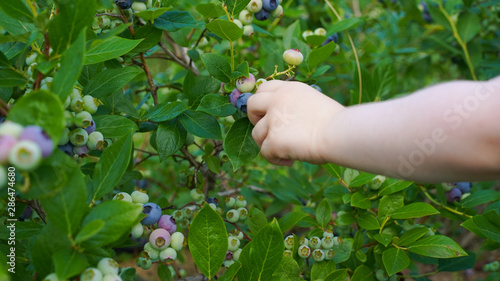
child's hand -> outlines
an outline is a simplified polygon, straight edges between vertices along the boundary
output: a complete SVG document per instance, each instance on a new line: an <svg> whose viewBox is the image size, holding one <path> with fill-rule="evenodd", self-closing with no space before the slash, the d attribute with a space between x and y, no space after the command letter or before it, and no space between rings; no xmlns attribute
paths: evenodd
<svg viewBox="0 0 500 281"><path fill-rule="evenodd" d="M326 138L326 130L333 117L345 107L311 87L303 83L297 82L269 81L260 85L256 93L248 101L248 115L250 120L255 126L252 135L256 142L261 148L261 153L270 163L281 165L292 165L294 160L299 160L317 164L328 162L324 151L328 149Z"/></svg>

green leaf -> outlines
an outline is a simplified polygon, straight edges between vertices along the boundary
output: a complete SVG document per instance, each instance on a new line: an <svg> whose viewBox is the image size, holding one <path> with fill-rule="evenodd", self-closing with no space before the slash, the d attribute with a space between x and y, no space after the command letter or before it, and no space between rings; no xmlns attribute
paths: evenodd
<svg viewBox="0 0 500 281"><path fill-rule="evenodd" d="M88 265L87 258L82 254L72 249L63 249L55 253L52 257L55 267L55 272L60 280L65 280L70 277L74 276L81 273Z"/></svg>
<svg viewBox="0 0 500 281"><path fill-rule="evenodd" d="M465 43L469 42L471 40L478 34L482 27L481 24L481 20L479 16L478 15L466 12L466 13L461 14L459 18L458 19L457 26L457 30L460 37Z"/></svg>
<svg viewBox="0 0 500 281"><path fill-rule="evenodd" d="M324 281L345 281L347 276L347 269L338 269L340 270L336 270L331 273L324 278Z"/></svg>
<svg viewBox="0 0 500 281"><path fill-rule="evenodd" d="M496 242L500 243L500 215L494 210L489 211L481 215L473 216L472 220L477 228L483 235L492 240Z"/></svg>
<svg viewBox="0 0 500 281"><path fill-rule="evenodd" d="M199 26L194 18L189 12L183 11L169 11L164 13L159 17L155 19L153 25L157 28L167 31L173 32L185 27L193 28Z"/></svg>
<svg viewBox="0 0 500 281"><path fill-rule="evenodd" d="M407 231L401 236L397 243L398 246L402 246L403 247L407 246L411 244L425 235L430 230L426 227L419 227Z"/></svg>
<svg viewBox="0 0 500 281"><path fill-rule="evenodd" d="M461 257L450 259L438 259L438 266L437 270L440 272L447 272L462 271L468 269L474 268L474 266L476 262L476 254L471 252L468 252L468 256Z"/></svg>
<svg viewBox="0 0 500 281"><path fill-rule="evenodd" d="M356 268L353 275L350 280L353 281L375 281L374 275L371 269L368 267L364 265L360 265L360 266Z"/></svg>
<svg viewBox="0 0 500 281"><path fill-rule="evenodd" d="M326 45L322 47L312 50L310 54L309 55L307 63L309 67L313 68L327 60L329 58L330 58L336 47L336 44L333 42L331 42Z"/></svg>
<svg viewBox="0 0 500 281"><path fill-rule="evenodd" d="M85 244L99 247L116 241L125 234L129 232L132 227L140 221L141 217L142 207L136 204L124 201L116 200L110 200L99 204L93 208L83 221L82 226L84 229L87 224L92 223L96 220L102 220L105 224L99 231L87 240Z"/></svg>
<svg viewBox="0 0 500 281"><path fill-rule="evenodd" d="M163 263L160 263L157 270L157 274L161 281L168 281L172 280L172 274L167 265Z"/></svg>
<svg viewBox="0 0 500 281"><path fill-rule="evenodd" d="M371 207L371 202L369 198L365 195L360 192L357 192L353 194L351 198L351 206L363 209L367 209Z"/></svg>
<svg viewBox="0 0 500 281"><path fill-rule="evenodd" d="M232 80L233 79L237 79L243 76L245 77L249 77L249 68L248 63L249 62L245 61L244 62L237 66L231 75Z"/></svg>
<svg viewBox="0 0 500 281"><path fill-rule="evenodd" d="M237 25L233 22L228 20L216 19L207 24L206 23L206 28L212 32L219 37L226 40L233 41L234 41L240 38L243 34L243 30Z"/></svg>
<svg viewBox="0 0 500 281"><path fill-rule="evenodd" d="M3 66L0 66L0 87L12 87L24 85L28 82L28 78L12 68L7 68Z"/></svg>
<svg viewBox="0 0 500 281"><path fill-rule="evenodd" d="M30 221L17 221L15 226L16 234L16 240L20 241L21 240L28 239L37 236L42 230L44 226L38 223L37 223ZM6 227L5 227L0 230L0 239L3 240L8 240L10 236L10 229Z"/></svg>
<svg viewBox="0 0 500 281"><path fill-rule="evenodd" d="M334 250L335 254L331 260L337 264L341 263L349 259L351 252L353 248L353 241L355 241L351 238L345 238L340 240L338 245L335 245L331 248Z"/></svg>
<svg viewBox="0 0 500 281"><path fill-rule="evenodd" d="M107 148L105 149L95 167L93 178L93 192L94 190L93 200L99 199L106 194L113 190L115 186L119 183L129 164L132 152L132 131L127 135L122 137Z"/></svg>
<svg viewBox="0 0 500 281"><path fill-rule="evenodd" d="M224 4L226 5L229 12L232 17L237 17L242 10L245 9L250 1L251 0L223 0Z"/></svg>
<svg viewBox="0 0 500 281"><path fill-rule="evenodd" d="M478 236L482 238L483 238L487 239L488 237L481 232L481 231L474 222L472 218L470 218L461 224L461 226L467 229Z"/></svg>
<svg viewBox="0 0 500 281"><path fill-rule="evenodd" d="M259 209L255 207L253 207L249 210L248 219L248 224L250 231L254 234L258 233L258 231L266 225L268 224L268 221L264 213Z"/></svg>
<svg viewBox="0 0 500 281"><path fill-rule="evenodd" d="M196 110L204 112L214 116L228 116L233 114L236 112L236 108L230 103L227 96L223 96L216 94L209 94L204 96L201 100L200 104Z"/></svg>
<svg viewBox="0 0 500 281"><path fill-rule="evenodd" d="M500 192L499 192L495 190L479 190L481 191L474 192L469 196L462 201L460 202L462 206L466 208L470 208L486 203L493 201L495 201L500 199Z"/></svg>
<svg viewBox="0 0 500 281"><path fill-rule="evenodd" d="M405 189L410 186L413 182L400 180L391 178L387 178L383 185L382 186L379 191L379 195L382 196L389 195L397 192L401 190Z"/></svg>
<svg viewBox="0 0 500 281"><path fill-rule="evenodd" d="M389 248L383 252L382 257L383 263L389 276L391 276L398 272L399 272L407 268L410 264L410 259L405 251L401 249L397 248Z"/></svg>
<svg viewBox="0 0 500 281"><path fill-rule="evenodd" d="M234 171L246 163L251 161L256 158L259 152L259 148L255 142L251 134L253 127L248 118L241 118L234 123L229 130L223 143L223 147L231 161Z"/></svg>
<svg viewBox="0 0 500 281"><path fill-rule="evenodd" d="M439 258L451 258L463 256L466 256L467 254L457 243L450 238L442 235L435 235L426 237L415 242L408 246L409 251L423 256Z"/></svg>
<svg viewBox="0 0 500 281"><path fill-rule="evenodd" d="M338 33L339 32L353 28L359 25L362 21L360 18L347 18L342 20L335 23L328 28L328 34Z"/></svg>
<svg viewBox="0 0 500 281"><path fill-rule="evenodd" d="M385 233L378 233L374 235L373 234L373 239L380 243L386 247L391 243L392 239L392 235Z"/></svg>
<svg viewBox="0 0 500 281"><path fill-rule="evenodd" d="M136 16L143 19L147 21L150 21L155 19L159 17L163 14L169 10L169 8L163 7L159 8L152 8L145 11L139 12L140 13L135 13Z"/></svg>
<svg viewBox="0 0 500 281"><path fill-rule="evenodd" d="M146 53L151 49L157 46L157 45L161 40L162 34L163 36L163 31L153 26L148 24L148 25L141 26L135 30L134 37L133 39L143 39L135 48L130 51L130 53L138 53L142 52Z"/></svg>
<svg viewBox="0 0 500 281"><path fill-rule="evenodd" d="M293 258L289 257L283 257L282 261L273 275L274 278L278 278L279 280L294 281L299 281L304 280L300 278L301 271L298 264L297 263Z"/></svg>
<svg viewBox="0 0 500 281"><path fill-rule="evenodd" d="M219 270L224 260L228 246L228 237L225 225L220 215L211 208L207 203L202 208L192 221L188 238L189 249L196 264L202 273L209 278L213 277Z"/></svg>
<svg viewBox="0 0 500 281"><path fill-rule="evenodd" d="M383 196L380 200L378 210L378 216L379 220L384 219L387 215L395 210L402 208L404 204L404 196L400 193L396 193L398 194L394 194Z"/></svg>
<svg viewBox="0 0 500 281"><path fill-rule="evenodd" d="M207 4L201 3L203 4L199 4L195 7L198 12L202 15L207 18L217 18L225 14L225 12L221 5L217 5L213 3L205 3Z"/></svg>
<svg viewBox="0 0 500 281"><path fill-rule="evenodd" d="M67 236L51 223L46 224L41 232L37 237L32 237L34 242L32 247L30 251L31 256L30 261L32 262L36 272L42 276L45 276L49 274L54 271L54 266L52 256L58 251L62 249L67 249L71 248L71 244Z"/></svg>
<svg viewBox="0 0 500 281"><path fill-rule="evenodd" d="M54 143L58 143L65 126L64 117L64 111L60 99L52 93L44 90L40 90L38 91L32 92L23 96L18 100L16 102L9 112L8 119L24 126L31 125L37 125L43 128L52 139Z"/></svg>
<svg viewBox="0 0 500 281"><path fill-rule="evenodd" d="M376 217L369 213L365 213L363 214L357 218L357 222L359 226L360 227L367 230L373 230L380 229L381 226L380 225Z"/></svg>
<svg viewBox="0 0 500 281"><path fill-rule="evenodd" d="M109 69L99 73L92 78L83 89L82 95L90 95L95 97L102 100L117 90L122 88L138 75L142 73L142 71L140 68L132 67L126 67L118 69Z"/></svg>
<svg viewBox="0 0 500 281"><path fill-rule="evenodd" d="M238 272L242 266L241 262L237 261L229 267L226 271L218 280L219 281L230 281L234 280Z"/></svg>
<svg viewBox="0 0 500 281"><path fill-rule="evenodd" d="M204 159L206 164L210 171L217 174L220 172L221 164L219 158L216 157L212 155L207 155L202 158Z"/></svg>
<svg viewBox="0 0 500 281"><path fill-rule="evenodd" d="M75 168L69 173L60 172L59 177L64 180L58 182L62 187L55 193L47 197L40 199L44 210L47 215L47 219L57 227L64 233L68 235L73 235L87 211L88 207L86 200L82 200L82 198L87 198L87 191L83 175L79 169Z"/></svg>
<svg viewBox="0 0 500 281"><path fill-rule="evenodd" d="M231 66L224 56L217 54L210 53L206 53L201 56L203 64L204 64L210 74L215 78L225 83L229 83L231 78Z"/></svg>
<svg viewBox="0 0 500 281"><path fill-rule="evenodd" d="M336 269L336 263L330 260L331 261L326 261L318 263L314 263L311 269L311 280L323 279L324 278L329 274Z"/></svg>
<svg viewBox="0 0 500 281"><path fill-rule="evenodd" d="M433 207L430 204L421 202L416 202L418 203L413 203L405 206L399 209L393 211L388 214L391 218L396 219L403 219L418 218L431 215L438 214L439 214L439 211L438 211Z"/></svg>
<svg viewBox="0 0 500 281"><path fill-rule="evenodd" d="M350 181L350 186L355 187L363 186L365 184L373 180L376 176L376 175L364 172L360 172L357 176Z"/></svg>
<svg viewBox="0 0 500 281"><path fill-rule="evenodd" d="M180 117L181 124L185 127L187 131L198 137L210 139L222 139L221 131L220 126L215 117L202 112L191 110L186 110Z"/></svg>
<svg viewBox="0 0 500 281"><path fill-rule="evenodd" d="M75 41L85 27L92 25L96 8L96 1L75 0L73 1L64 1L64 3L60 2L58 6L60 13L56 15L54 19L51 22L49 28L49 38L50 44L56 54L62 53L67 48Z"/></svg>
<svg viewBox="0 0 500 281"><path fill-rule="evenodd" d="M110 38L105 40L96 39L92 42L91 46L87 51L85 57L85 64L93 64L106 61L112 59L116 58L128 53L138 45L143 40L132 40L114 36Z"/></svg>
<svg viewBox="0 0 500 281"><path fill-rule="evenodd" d="M78 37L70 47L63 53L61 61L61 67L56 73L50 86L52 90L55 94L59 96L60 100L64 102L66 99L72 92L77 81L82 71L83 65L83 61L85 54L85 28Z"/></svg>
<svg viewBox="0 0 500 281"><path fill-rule="evenodd" d="M397 81L397 73L394 62L391 60L387 59L377 63L373 72L373 80L372 78L373 85L377 90L375 97L372 97L372 100L379 99L383 96L389 94L392 88Z"/></svg>
<svg viewBox="0 0 500 281"><path fill-rule="evenodd" d="M159 125L156 135L156 139L157 149L159 153L160 160L163 161L172 155L180 149L184 145L187 135L186 131L179 126L178 122L164 122Z"/></svg>
<svg viewBox="0 0 500 281"><path fill-rule="evenodd" d="M321 202L316 210L316 219L322 229L325 229L328 225L331 219L332 213L332 208L330 204L326 198L321 201Z"/></svg>
<svg viewBox="0 0 500 281"><path fill-rule="evenodd" d="M321 166L332 176L336 179L338 180L342 178L343 170L344 169L340 166L333 164L329 163Z"/></svg>
<svg viewBox="0 0 500 281"><path fill-rule="evenodd" d="M168 103L160 104L150 108L143 118L144 120L148 120L156 122L162 122L170 120L176 117L181 114L188 109L187 105L185 103L178 101Z"/></svg>
<svg viewBox="0 0 500 281"><path fill-rule="evenodd" d="M305 213L297 211L293 212L289 212L279 219L279 224L281 228L281 231L284 233L294 227L297 223L303 219L308 216L306 213Z"/></svg>
<svg viewBox="0 0 500 281"><path fill-rule="evenodd" d="M204 96L210 93L216 93L220 90L221 85L220 81L214 78L209 78L203 77L198 79L197 83L190 89L189 93L186 93L189 99L189 105L193 108L197 107Z"/></svg>
<svg viewBox="0 0 500 281"><path fill-rule="evenodd" d="M75 243L80 243L89 239L99 232L104 226L105 225L104 221L100 220L101 219L97 219L87 224L80 230L75 239Z"/></svg>
<svg viewBox="0 0 500 281"><path fill-rule="evenodd" d="M11 17L22 22L28 22L32 23L33 21L33 15L26 5L25 6L24 1L16 0L18 1L0 1L0 9L2 10Z"/></svg>
<svg viewBox="0 0 500 281"><path fill-rule="evenodd" d="M116 115L98 115L93 117L93 119L96 125L96 130L102 133L105 138L115 138L124 136L130 133L131 131L134 132L138 130L137 126L134 122L129 119L122 116Z"/></svg>

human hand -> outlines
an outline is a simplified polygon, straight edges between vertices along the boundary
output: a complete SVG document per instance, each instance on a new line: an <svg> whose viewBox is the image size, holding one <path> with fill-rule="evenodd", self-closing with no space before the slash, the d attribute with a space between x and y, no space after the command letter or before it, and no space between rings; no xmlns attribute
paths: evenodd
<svg viewBox="0 0 500 281"><path fill-rule="evenodd" d="M332 99L311 87L301 82L275 81L266 82L259 86L256 94L249 98L247 106L249 119L255 126L252 132L252 136L261 149L261 155L271 163L279 165L292 165L294 160L299 160L319 164L327 162L325 152L329 149L326 139L326 132L332 119L338 112L345 108Z"/></svg>

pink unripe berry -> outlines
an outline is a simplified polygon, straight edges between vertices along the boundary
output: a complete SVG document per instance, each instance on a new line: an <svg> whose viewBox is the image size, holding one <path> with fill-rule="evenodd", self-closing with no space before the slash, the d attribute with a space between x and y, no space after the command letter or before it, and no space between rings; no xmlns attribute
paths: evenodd
<svg viewBox="0 0 500 281"><path fill-rule="evenodd" d="M171 234L173 234L177 229L177 225L175 220L172 216L168 215L162 215L159 220L158 223L158 227L159 227L166 230Z"/></svg>
<svg viewBox="0 0 500 281"><path fill-rule="evenodd" d="M241 92L251 92L255 87L256 80L253 74L250 73L248 78L243 76L244 77L240 77L236 82L236 85L237 89Z"/></svg>
<svg viewBox="0 0 500 281"><path fill-rule="evenodd" d="M237 107L237 101L238 97L242 94L237 88L233 90L229 96L230 101L233 106L236 107Z"/></svg>
<svg viewBox="0 0 500 281"><path fill-rule="evenodd" d="M283 54L283 59L285 62L286 63L292 65L300 65L303 61L303 56L301 52L297 49L288 49L290 50L286 50Z"/></svg>
<svg viewBox="0 0 500 281"><path fill-rule="evenodd" d="M0 135L0 163L2 164L6 163L9 157L10 152L15 145L16 145L17 141L15 137L10 135Z"/></svg>
<svg viewBox="0 0 500 281"><path fill-rule="evenodd" d="M166 249L170 244L171 238L170 233L166 230L162 228L158 228L152 232L149 238L149 242L150 242L152 247L157 249L160 250Z"/></svg>

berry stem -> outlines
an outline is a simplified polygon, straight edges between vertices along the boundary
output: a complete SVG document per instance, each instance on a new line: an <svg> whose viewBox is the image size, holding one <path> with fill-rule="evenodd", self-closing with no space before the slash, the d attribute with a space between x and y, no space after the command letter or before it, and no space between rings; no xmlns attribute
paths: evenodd
<svg viewBox="0 0 500 281"><path fill-rule="evenodd" d="M286 75L290 77L292 74L293 76L293 70L294 70L296 66L294 65L288 65L288 69L284 71L280 72L277 71L278 66L276 65L275 64L275 69L274 73L266 78L266 80L271 80L275 79L275 77L283 75Z"/></svg>
<svg viewBox="0 0 500 281"><path fill-rule="evenodd" d="M249 240L247 241L252 241L252 239L239 227L236 223L232 223L230 222L226 219L224 219L224 221L232 225L242 233L243 233L245 239Z"/></svg>
<svg viewBox="0 0 500 281"><path fill-rule="evenodd" d="M420 185L418 185L421 190L428 199L434 204L440 206L440 207L458 215L463 216L467 218L471 218L474 216L472 216L451 208L445 205L440 203L433 198L432 197L426 190L424 186Z"/></svg>

